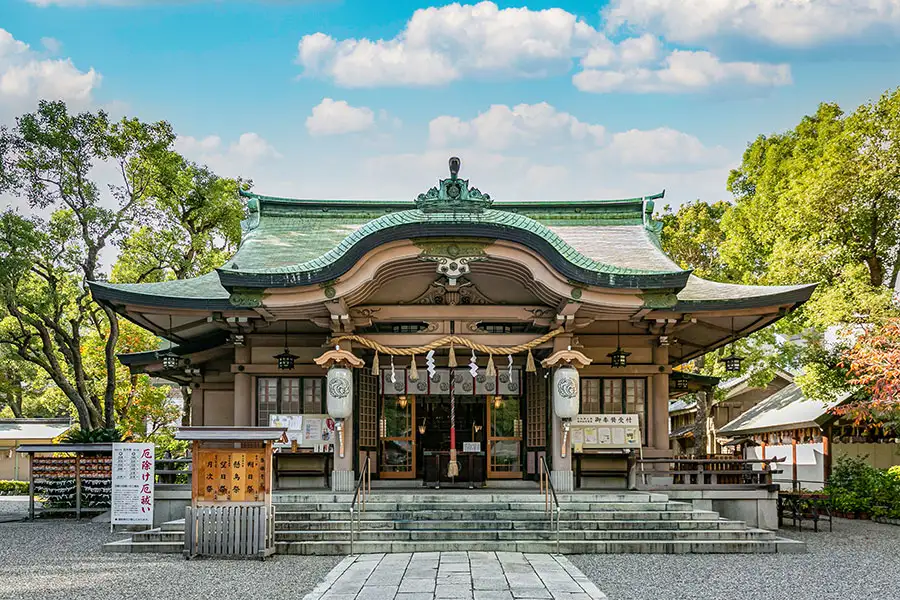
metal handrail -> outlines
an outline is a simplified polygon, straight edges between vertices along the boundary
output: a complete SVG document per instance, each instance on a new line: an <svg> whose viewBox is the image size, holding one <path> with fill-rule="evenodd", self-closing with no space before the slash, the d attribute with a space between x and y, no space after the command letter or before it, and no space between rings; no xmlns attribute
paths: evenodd
<svg viewBox="0 0 900 600"><path fill-rule="evenodd" d="M353 555L354 535L354 510L359 500L360 502L361 510L356 511L357 519L357 532L361 531L361 513L365 511L367 494L371 493L371 482L370 457L367 456L355 487L355 491L353 499L349 508L350 518L350 554Z"/></svg>
<svg viewBox="0 0 900 600"><path fill-rule="evenodd" d="M551 532L553 529L553 512L550 506L550 502L551 496L555 506L556 512L556 553L560 554L560 526L561 508L552 482L550 469L546 460L545 456L540 456L540 489L545 498L545 512L550 515L550 520Z"/></svg>

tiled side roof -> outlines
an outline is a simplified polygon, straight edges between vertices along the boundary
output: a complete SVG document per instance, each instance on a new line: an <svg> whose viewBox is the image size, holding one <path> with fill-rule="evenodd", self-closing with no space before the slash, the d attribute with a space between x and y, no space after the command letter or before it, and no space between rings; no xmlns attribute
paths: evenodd
<svg viewBox="0 0 900 600"><path fill-rule="evenodd" d="M792 383L761 402L721 428L718 432L722 435L733 436L782 430L808 426L814 423L818 424L828 416L828 411L848 400L853 393L846 393L831 401L825 402L806 398L797 384Z"/></svg>

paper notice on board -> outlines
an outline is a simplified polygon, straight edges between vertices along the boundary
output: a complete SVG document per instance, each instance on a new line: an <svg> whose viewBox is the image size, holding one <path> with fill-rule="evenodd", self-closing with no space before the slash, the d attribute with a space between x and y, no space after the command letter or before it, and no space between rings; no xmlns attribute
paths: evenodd
<svg viewBox="0 0 900 600"><path fill-rule="evenodd" d="M584 443L590 445L598 443L598 433L596 427L585 427L584 430Z"/></svg>
<svg viewBox="0 0 900 600"><path fill-rule="evenodd" d="M632 446L636 446L638 443L638 428L627 428L625 431L625 441L627 445Z"/></svg>
<svg viewBox="0 0 900 600"><path fill-rule="evenodd" d="M571 432L572 444L576 446L583 445L584 441L584 432L582 428L573 428Z"/></svg>
<svg viewBox="0 0 900 600"><path fill-rule="evenodd" d="M304 434L304 442L310 442L321 441L322 437L322 418L307 418L305 422L303 430Z"/></svg>
<svg viewBox="0 0 900 600"><path fill-rule="evenodd" d="M620 427L615 427L617 428L612 428L612 444L617 446L621 446L625 444L625 434L624 429Z"/></svg>
<svg viewBox="0 0 900 600"><path fill-rule="evenodd" d="M609 445L611 442L611 431L609 427L602 427L598 428L597 443L599 445Z"/></svg>

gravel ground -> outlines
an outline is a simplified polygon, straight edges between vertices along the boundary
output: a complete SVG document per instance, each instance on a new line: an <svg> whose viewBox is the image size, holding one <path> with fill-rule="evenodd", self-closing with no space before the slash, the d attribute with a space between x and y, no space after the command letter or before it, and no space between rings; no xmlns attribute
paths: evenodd
<svg viewBox="0 0 900 600"><path fill-rule="evenodd" d="M220 600L258 598L269 600L303 598L343 557L276 556L264 561L185 560L179 555L106 554L99 550L103 543L123 538L123 534L109 535L108 525L64 520L0 524L0 599L5 600L78 600L135 599Z"/></svg>
<svg viewBox="0 0 900 600"><path fill-rule="evenodd" d="M15 520L27 517L28 511L28 496L0 496L0 522L11 520Z"/></svg>
<svg viewBox="0 0 900 600"><path fill-rule="evenodd" d="M792 600L858 600L900 598L900 527L869 522L835 519L833 533L789 530L778 532L781 536L805 541L809 548L807 554L743 555L581 555L568 557L612 600L719 600L729 598L745 600L768 600L788 597Z"/></svg>

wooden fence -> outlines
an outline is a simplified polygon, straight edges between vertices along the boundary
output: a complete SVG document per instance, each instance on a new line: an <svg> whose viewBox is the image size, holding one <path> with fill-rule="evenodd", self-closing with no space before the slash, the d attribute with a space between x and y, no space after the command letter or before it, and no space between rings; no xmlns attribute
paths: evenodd
<svg viewBox="0 0 900 600"><path fill-rule="evenodd" d="M186 507L184 557L207 556L263 559L275 552L274 535L274 507L263 505L224 505L214 506Z"/></svg>
<svg viewBox="0 0 900 600"><path fill-rule="evenodd" d="M773 486L772 474L782 472L774 467L785 458L757 459L729 458L649 458L637 460L638 489L676 490L683 489L742 489Z"/></svg>

